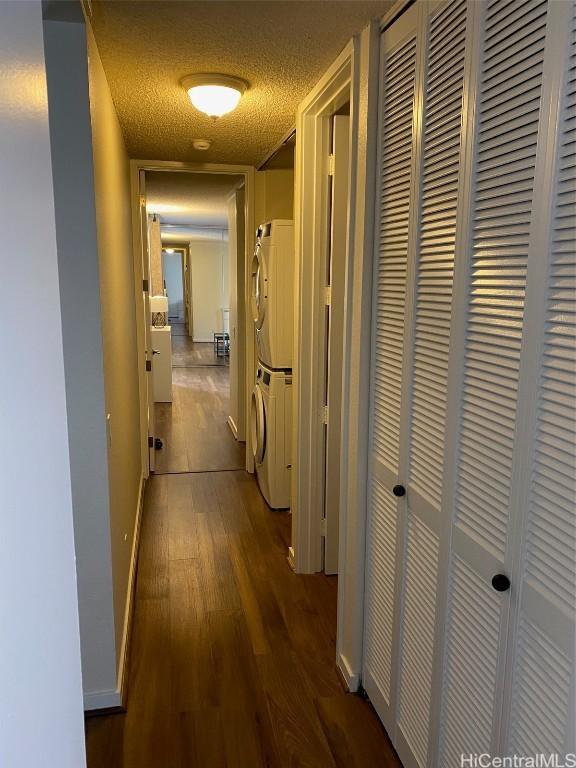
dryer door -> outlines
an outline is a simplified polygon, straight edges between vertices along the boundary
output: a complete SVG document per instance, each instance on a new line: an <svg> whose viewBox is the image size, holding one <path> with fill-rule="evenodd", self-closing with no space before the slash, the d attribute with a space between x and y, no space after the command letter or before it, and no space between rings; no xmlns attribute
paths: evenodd
<svg viewBox="0 0 576 768"><path fill-rule="evenodd" d="M264 401L260 387L257 383L252 393L251 412L251 443L255 461L257 464L261 464L264 458L266 447L266 415Z"/></svg>
<svg viewBox="0 0 576 768"><path fill-rule="evenodd" d="M260 243L258 243L252 260L251 277L251 303L252 317L258 330L260 330L264 321L266 306L266 289L267 279L265 261L263 251Z"/></svg>

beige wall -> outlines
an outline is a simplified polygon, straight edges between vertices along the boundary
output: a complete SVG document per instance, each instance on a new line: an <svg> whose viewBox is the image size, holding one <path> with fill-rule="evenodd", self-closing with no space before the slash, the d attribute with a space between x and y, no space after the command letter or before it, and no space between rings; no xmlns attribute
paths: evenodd
<svg viewBox="0 0 576 768"><path fill-rule="evenodd" d="M229 303L228 286L228 244L226 240L214 240L191 241L189 247L192 311L192 322L193 340L200 342L212 341L214 331L222 331L222 308L228 308Z"/></svg>
<svg viewBox="0 0 576 768"><path fill-rule="evenodd" d="M118 660L122 644L131 555L141 475L141 460L139 426L139 394L137 373L136 320L135 314L130 202L129 161L118 120L92 32L88 28L88 42L91 120L92 124L95 186L102 314L103 361L106 411L110 416L110 437L108 456L110 485L110 523L112 554L116 655Z"/></svg>
<svg viewBox="0 0 576 768"><path fill-rule="evenodd" d="M161 235L161 224L159 216L148 215L148 234L149 244L150 266L151 294L156 296L164 294L164 288Z"/></svg>
<svg viewBox="0 0 576 768"><path fill-rule="evenodd" d="M255 177L255 212L256 226L273 219L293 219L294 201L294 170L275 169L256 172Z"/></svg>

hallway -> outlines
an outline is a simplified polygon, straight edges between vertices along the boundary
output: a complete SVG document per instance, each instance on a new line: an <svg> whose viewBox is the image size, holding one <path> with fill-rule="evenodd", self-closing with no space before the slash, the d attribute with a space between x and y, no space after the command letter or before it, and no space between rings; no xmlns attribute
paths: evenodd
<svg viewBox="0 0 576 768"><path fill-rule="evenodd" d="M229 370L224 358L215 356L212 343L194 343L186 333L182 333L177 329L172 338L173 403L156 403L156 421L157 433L163 440L163 448L156 452L156 474L241 469L245 467L245 445L235 440L227 423L227 403L229 395Z"/></svg>
<svg viewBox="0 0 576 768"><path fill-rule="evenodd" d="M154 768L296 766L315 768L366 766L400 766L372 707L359 697L345 693L335 669L336 579L321 575L295 576L286 559L290 527L290 515L271 513L259 493L255 479L241 470L155 475L148 482L142 523L131 647L128 665L128 706L126 714L88 718L86 722L88 768ZM222 465L228 461L225 435L213 433L219 421L228 430L218 404L225 398L227 370L208 366L174 370L175 392L179 392L171 422L171 436L187 433L187 461L203 461L216 469L218 443ZM165 467L185 461L168 442ZM205 422L200 429L185 428L185 420L199 417ZM214 453L209 456L201 443L211 431Z"/></svg>

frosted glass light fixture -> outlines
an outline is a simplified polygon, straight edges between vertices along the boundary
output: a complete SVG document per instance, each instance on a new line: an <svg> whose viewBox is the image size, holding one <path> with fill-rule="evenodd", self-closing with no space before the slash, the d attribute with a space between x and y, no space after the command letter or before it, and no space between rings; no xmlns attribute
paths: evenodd
<svg viewBox="0 0 576 768"><path fill-rule="evenodd" d="M200 111L215 119L234 110L237 106L243 93L249 85L242 79L220 74L197 74L188 76L182 79L181 84L187 92L193 106Z"/></svg>

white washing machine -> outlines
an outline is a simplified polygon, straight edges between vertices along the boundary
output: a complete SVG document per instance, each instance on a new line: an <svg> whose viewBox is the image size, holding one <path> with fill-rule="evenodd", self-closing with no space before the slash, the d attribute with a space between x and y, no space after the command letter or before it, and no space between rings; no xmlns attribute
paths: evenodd
<svg viewBox="0 0 576 768"><path fill-rule="evenodd" d="M258 230L256 246L251 269L252 294L251 307L256 329L258 359L272 369L290 369L292 365L292 357L294 314L294 238L292 221L276 219L260 226Z"/></svg>
<svg viewBox="0 0 576 768"><path fill-rule="evenodd" d="M291 435L292 377L290 371L274 371L260 363L258 367L256 384L252 394L251 419L251 442L259 486L264 497L270 507L274 509L288 509L290 505Z"/></svg>

